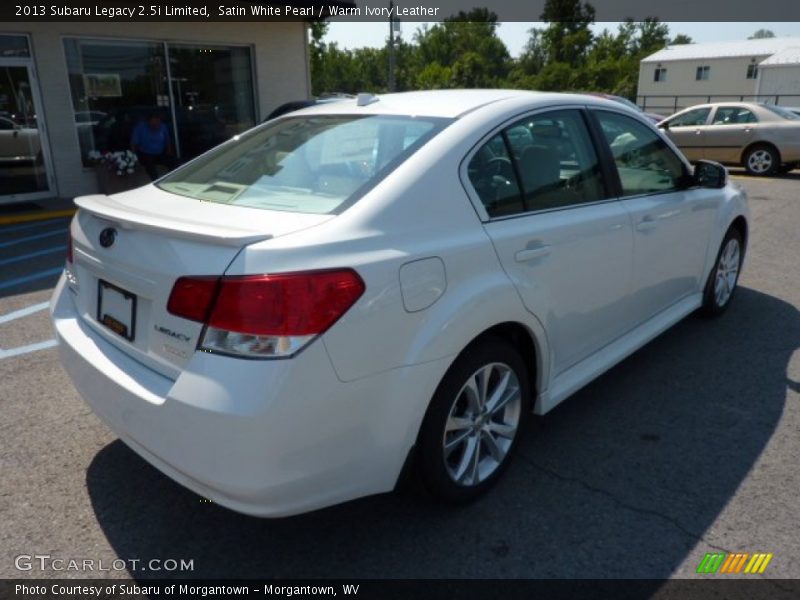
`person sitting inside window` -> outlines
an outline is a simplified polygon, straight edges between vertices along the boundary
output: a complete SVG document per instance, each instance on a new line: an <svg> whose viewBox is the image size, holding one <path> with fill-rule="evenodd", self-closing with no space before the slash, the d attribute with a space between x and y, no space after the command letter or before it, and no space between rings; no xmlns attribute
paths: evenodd
<svg viewBox="0 0 800 600"><path fill-rule="evenodd" d="M146 119L139 122L133 130L130 143L132 149L137 155L140 162L152 181L158 178L157 166L162 165L171 171L175 165L169 129L167 125L163 123L158 113L150 113Z"/></svg>

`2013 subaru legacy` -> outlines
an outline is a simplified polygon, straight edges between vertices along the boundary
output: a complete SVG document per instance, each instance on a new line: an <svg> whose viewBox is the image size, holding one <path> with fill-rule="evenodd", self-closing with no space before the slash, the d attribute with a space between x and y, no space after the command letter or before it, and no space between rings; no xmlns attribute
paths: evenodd
<svg viewBox="0 0 800 600"><path fill-rule="evenodd" d="M96 413L132 449L176 481L225 507L262 517L290 515L393 489L402 473L416 473L433 495L454 502L471 500L493 485L508 465L530 412L542 414L696 309L717 316L731 303L749 235L746 196L719 164L702 161L693 168L668 139L639 114L618 103L586 96L501 90L457 90L358 97L285 115L233 138L150 185L113 196L78 197L65 271L54 293L51 308L61 359L75 386Z"/></svg>

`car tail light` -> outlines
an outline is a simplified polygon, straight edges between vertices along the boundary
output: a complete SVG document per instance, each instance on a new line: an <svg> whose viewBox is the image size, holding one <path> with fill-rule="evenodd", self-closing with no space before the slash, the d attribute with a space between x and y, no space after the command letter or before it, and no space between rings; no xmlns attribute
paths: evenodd
<svg viewBox="0 0 800 600"><path fill-rule="evenodd" d="M181 277L174 284L167 307L169 313L194 321L205 322L214 299L220 281L220 277Z"/></svg>
<svg viewBox="0 0 800 600"><path fill-rule="evenodd" d="M200 343L201 349L235 355L257 357L285 357L293 355L317 336L329 329L357 300L365 290L364 283L355 271L347 269L266 275L209 277L182 277L174 285L168 304L168 311L177 316L204 323L206 327Z"/></svg>
<svg viewBox="0 0 800 600"><path fill-rule="evenodd" d="M64 270L67 282L74 292L78 287L78 280L76 271L74 267L74 256L72 235L69 233L67 242L66 261Z"/></svg>

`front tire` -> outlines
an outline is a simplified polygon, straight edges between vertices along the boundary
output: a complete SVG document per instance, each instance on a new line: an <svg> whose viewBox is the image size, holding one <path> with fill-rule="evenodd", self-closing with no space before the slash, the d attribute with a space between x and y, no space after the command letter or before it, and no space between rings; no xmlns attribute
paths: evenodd
<svg viewBox="0 0 800 600"><path fill-rule="evenodd" d="M499 338L490 337L468 348L451 366L436 391L426 414L419 434L416 455L418 470L425 487L435 498L453 503L464 503L475 499L492 487L507 467L516 448L520 434L529 412L530 386L527 368L519 353L507 342Z"/></svg>
<svg viewBox="0 0 800 600"><path fill-rule="evenodd" d="M749 174L757 176L769 176L776 172L780 165L780 158L776 149L771 146L764 144L760 144L748 149L744 157L744 166Z"/></svg>
<svg viewBox="0 0 800 600"><path fill-rule="evenodd" d="M737 228L730 228L722 242L714 267L713 266L705 287L702 311L709 316L719 316L728 308L736 288L744 254L744 247L742 235Z"/></svg>

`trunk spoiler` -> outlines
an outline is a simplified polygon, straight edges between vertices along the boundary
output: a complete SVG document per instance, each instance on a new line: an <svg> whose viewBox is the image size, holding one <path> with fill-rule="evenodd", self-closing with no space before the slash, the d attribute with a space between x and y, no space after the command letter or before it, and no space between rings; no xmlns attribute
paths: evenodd
<svg viewBox="0 0 800 600"><path fill-rule="evenodd" d="M136 228L167 232L172 236L185 238L210 240L222 245L237 247L272 238L271 234L265 233L257 228L258 223L252 223L246 214L238 215L234 222L231 217L236 213L229 206L192 200L192 204L181 202L166 202L159 206L158 213L153 206L137 206L106 195L97 194L75 198L75 203L79 208L99 217L113 221L123 229ZM257 226L247 227L248 222Z"/></svg>

